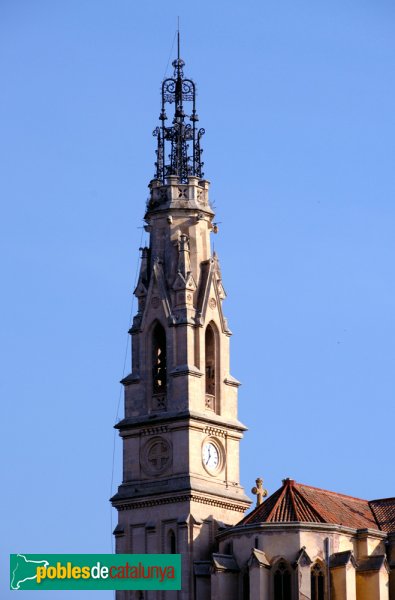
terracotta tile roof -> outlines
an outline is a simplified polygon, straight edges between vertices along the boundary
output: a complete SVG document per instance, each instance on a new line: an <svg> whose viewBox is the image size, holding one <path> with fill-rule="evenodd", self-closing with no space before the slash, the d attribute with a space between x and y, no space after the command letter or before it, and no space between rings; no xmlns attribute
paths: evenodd
<svg viewBox="0 0 395 600"><path fill-rule="evenodd" d="M242 520L238 525L244 525L263 522L271 523L292 522L326 523L342 525L356 529L381 529L385 531L395 531L395 499L368 501L298 483L291 479L285 479L281 488L274 493Z"/></svg>
<svg viewBox="0 0 395 600"><path fill-rule="evenodd" d="M365 500L314 488L307 486L298 485L304 497L311 502L322 517L324 522L329 523L334 523L357 529L362 528L367 528L378 529L377 524L367 501Z"/></svg>
<svg viewBox="0 0 395 600"><path fill-rule="evenodd" d="M386 499L382 499L370 501L369 505L375 517L380 529L386 532L395 532L395 498L388 498Z"/></svg>

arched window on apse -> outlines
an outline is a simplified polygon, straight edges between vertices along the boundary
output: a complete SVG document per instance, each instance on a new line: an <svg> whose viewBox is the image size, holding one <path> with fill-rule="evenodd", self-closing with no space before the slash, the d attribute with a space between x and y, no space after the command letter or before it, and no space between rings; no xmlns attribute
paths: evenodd
<svg viewBox="0 0 395 600"><path fill-rule="evenodd" d="M175 534L173 530L169 530L168 535L168 552L171 554L175 554L176 552L176 539Z"/></svg>
<svg viewBox="0 0 395 600"><path fill-rule="evenodd" d="M215 332L212 325L208 324L205 334L205 372L206 384L205 388L206 400L206 408L213 410L215 410L216 391L216 355Z"/></svg>
<svg viewBox="0 0 395 600"><path fill-rule="evenodd" d="M167 386L167 370L166 347L166 336L164 328L158 322L153 330L152 349L152 367L153 389L153 393L156 394L165 393Z"/></svg>
<svg viewBox="0 0 395 600"><path fill-rule="evenodd" d="M325 588L325 578L323 566L316 562L311 569L311 600L324 600Z"/></svg>
<svg viewBox="0 0 395 600"><path fill-rule="evenodd" d="M247 568L243 574L243 600L250 600L250 584L249 571Z"/></svg>
<svg viewBox="0 0 395 600"><path fill-rule="evenodd" d="M278 564L274 572L274 600L292 600L291 595L291 575L289 567L286 562L282 560Z"/></svg>

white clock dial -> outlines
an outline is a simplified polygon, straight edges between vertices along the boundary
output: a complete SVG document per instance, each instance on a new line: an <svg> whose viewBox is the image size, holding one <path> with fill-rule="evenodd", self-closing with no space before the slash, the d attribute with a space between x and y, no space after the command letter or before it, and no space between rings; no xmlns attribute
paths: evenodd
<svg viewBox="0 0 395 600"><path fill-rule="evenodd" d="M219 466L220 462L220 454L219 450L216 445L212 442L206 442L203 446L202 456L204 465L206 469L213 472L217 470Z"/></svg>

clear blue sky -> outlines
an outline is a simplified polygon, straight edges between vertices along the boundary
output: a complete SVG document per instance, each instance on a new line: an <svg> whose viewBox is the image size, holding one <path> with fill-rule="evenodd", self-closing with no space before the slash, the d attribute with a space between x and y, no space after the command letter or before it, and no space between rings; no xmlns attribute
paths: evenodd
<svg viewBox="0 0 395 600"><path fill-rule="evenodd" d="M151 134L159 113L159 91L180 14L186 73L197 81L200 124L206 128L204 143L205 173L211 184L221 230L214 240L221 261L227 297L225 308L232 331L232 374L244 383L240 391L240 416L250 429L242 443L241 478L248 492L259 474L272 493L287 475L301 482L365 498L394 496L395 284L394 280L395 8L391 0L366 0L231 2L150 2L144 7L131 0L2 0L0 7L0 98L1 298L2 364L0 384L2 403L1 429L2 465L0 596L8 599L8 552L111 552L110 494L113 436L139 246L148 183L153 174L155 141ZM120 481L121 448L116 444L114 484ZM80 598L79 592L52 592L54 598Z"/></svg>

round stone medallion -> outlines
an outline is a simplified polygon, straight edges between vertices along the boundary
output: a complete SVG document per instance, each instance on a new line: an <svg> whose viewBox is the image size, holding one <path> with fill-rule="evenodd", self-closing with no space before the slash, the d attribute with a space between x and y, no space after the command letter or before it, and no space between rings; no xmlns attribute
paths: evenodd
<svg viewBox="0 0 395 600"><path fill-rule="evenodd" d="M144 470L145 471L150 474L159 474L163 472L171 465L172 459L172 449L170 443L164 438L160 437L156 437L146 443L141 452L141 465Z"/></svg>

